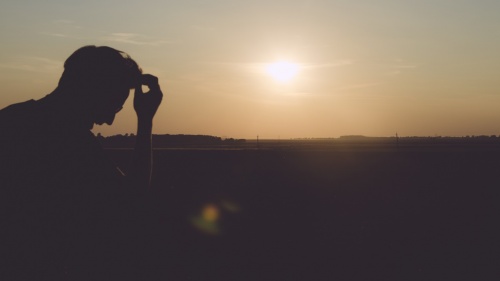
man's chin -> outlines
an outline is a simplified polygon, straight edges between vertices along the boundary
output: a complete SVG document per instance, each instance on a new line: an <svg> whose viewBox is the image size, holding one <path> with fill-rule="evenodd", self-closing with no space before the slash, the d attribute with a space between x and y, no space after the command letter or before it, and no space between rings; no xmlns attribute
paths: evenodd
<svg viewBox="0 0 500 281"><path fill-rule="evenodd" d="M99 121L94 123L97 125L101 125L100 126L105 124L108 125L112 125L112 122Z"/></svg>

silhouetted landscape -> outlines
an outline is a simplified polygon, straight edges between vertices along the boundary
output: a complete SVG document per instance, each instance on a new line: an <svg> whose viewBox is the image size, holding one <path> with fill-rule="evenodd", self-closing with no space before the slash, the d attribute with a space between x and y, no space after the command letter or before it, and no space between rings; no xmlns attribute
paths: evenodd
<svg viewBox="0 0 500 281"><path fill-rule="evenodd" d="M0 8L2 39L0 50L0 281L98 281L103 280L160 281L323 281L479 281L500 280L500 36L500 1L396 1L392 0L278 1L1 1Z"/></svg>
<svg viewBox="0 0 500 281"><path fill-rule="evenodd" d="M245 139L235 139L231 138L223 139L219 137L202 135L170 135L167 134L163 135L152 135L152 145L157 148L167 148L178 147L182 148L195 147L200 147L207 146L205 147L222 146L232 146L236 144L241 144L245 143ZM126 134L124 135L116 135L107 137L97 136L103 147L108 148L133 148L136 136L133 134Z"/></svg>
<svg viewBox="0 0 500 281"><path fill-rule="evenodd" d="M364 144L371 145L376 144L397 145L419 145L430 144L434 145L453 144L491 144L500 143L500 136L493 135L485 136L487 135L458 137L438 136L420 137L422 136L398 137L370 137L358 135L342 136L338 138L316 138L278 139L267 139L261 140L257 139L249 140L244 139L224 138L214 136L202 135L174 135L164 134L152 136L153 147L158 148L219 148L223 149L246 148L295 148L304 147L315 148L334 145L348 145ZM104 137L98 133L98 138L103 147L108 148L133 148L135 141L135 134L116 135Z"/></svg>
<svg viewBox="0 0 500 281"><path fill-rule="evenodd" d="M207 136L163 136L155 136L153 183L157 228L151 235L154 246L149 256L153 261L148 265L151 277L169 277L173 280L470 280L493 280L489 277L498 276L500 268L500 230L497 219L500 212L499 200L500 138L493 136L465 137L461 138L443 137L372 138L353 136L330 139L262 140L228 140ZM127 166L131 150L125 148L126 136L101 139L109 154L121 166Z"/></svg>

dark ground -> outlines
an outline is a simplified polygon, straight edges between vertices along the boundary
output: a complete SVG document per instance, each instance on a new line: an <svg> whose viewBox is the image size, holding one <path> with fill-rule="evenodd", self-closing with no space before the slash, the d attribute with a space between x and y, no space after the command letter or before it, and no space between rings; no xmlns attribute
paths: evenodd
<svg viewBox="0 0 500 281"><path fill-rule="evenodd" d="M261 149L154 150L154 181L157 221L149 243L154 245L148 253L148 271L151 277L168 277L172 280L499 280L500 276L500 144L440 145L401 145L365 144L323 146L314 144L295 148L284 145L268 149L261 143ZM107 150L123 166L130 155L131 150ZM220 213L217 219L201 216L202 210L208 203Z"/></svg>

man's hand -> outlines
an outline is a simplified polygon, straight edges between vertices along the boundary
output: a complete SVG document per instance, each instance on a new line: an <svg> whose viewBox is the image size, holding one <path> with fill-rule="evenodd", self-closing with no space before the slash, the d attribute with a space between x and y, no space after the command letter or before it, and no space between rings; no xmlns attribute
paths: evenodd
<svg viewBox="0 0 500 281"><path fill-rule="evenodd" d="M142 77L141 85L137 86L135 90L134 97L134 108L139 119L148 120L152 120L162 100L163 95L158 82L158 78L152 75L148 74L144 74ZM142 92L142 85L146 85L149 89L149 91L145 93Z"/></svg>

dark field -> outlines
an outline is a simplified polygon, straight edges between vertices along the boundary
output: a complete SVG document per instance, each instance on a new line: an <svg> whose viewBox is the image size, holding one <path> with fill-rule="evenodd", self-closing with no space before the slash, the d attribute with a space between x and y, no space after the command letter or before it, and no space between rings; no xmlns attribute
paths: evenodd
<svg viewBox="0 0 500 281"><path fill-rule="evenodd" d="M311 142L260 143L260 150L250 145L243 149L166 149L154 151L154 181L157 225L151 236L152 249L148 254L151 277L169 277L173 280L500 280L500 204L500 144L425 145L349 144L328 145ZM110 155L120 164L126 163L131 150L109 150Z"/></svg>

